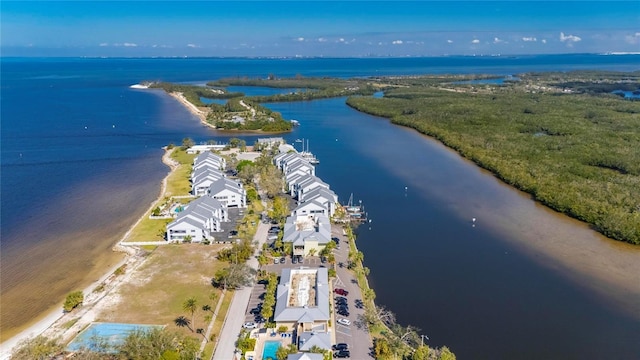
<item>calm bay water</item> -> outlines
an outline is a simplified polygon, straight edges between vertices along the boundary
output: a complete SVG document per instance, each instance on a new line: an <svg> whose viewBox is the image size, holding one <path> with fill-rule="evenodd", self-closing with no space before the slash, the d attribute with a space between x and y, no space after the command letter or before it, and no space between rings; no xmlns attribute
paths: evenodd
<svg viewBox="0 0 640 360"><path fill-rule="evenodd" d="M290 143L304 136L321 161L317 172L345 202L351 192L365 203L373 222L359 230L359 241L379 303L395 311L400 322L421 327L435 345L448 345L463 358L600 358L612 353L618 359L636 358L640 353L640 297L637 286L629 286L623 271L637 271L638 250L601 238L582 225L550 213L433 142L409 130L393 126L388 121L358 113L344 105L344 98L310 102L268 105L288 118L300 120L302 126L286 136ZM589 69L638 70L640 57L583 55L500 58L245 60L241 59L2 59L2 210L1 309L3 338L63 299L65 293L95 279L118 258L108 250L158 194L160 181L168 170L160 163L161 147L189 136L198 141L228 139L203 126L173 99L157 91L132 90L127 87L142 80L201 81L229 76L294 76L356 76L431 73L485 73L511 75L526 71ZM574 246L561 247L575 238L589 245L585 261L570 260ZM597 267L600 254L627 269L609 269L606 264ZM243 137L251 144L256 136ZM471 217L479 218L472 228Z"/></svg>

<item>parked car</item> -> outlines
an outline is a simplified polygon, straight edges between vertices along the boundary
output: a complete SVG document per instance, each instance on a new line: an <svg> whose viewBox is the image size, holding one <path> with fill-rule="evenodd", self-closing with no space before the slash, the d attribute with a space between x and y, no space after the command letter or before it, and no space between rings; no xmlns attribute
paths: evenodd
<svg viewBox="0 0 640 360"><path fill-rule="evenodd" d="M321 256L320 261L321 259L321 263L325 263L327 262L327 258L325 256Z"/></svg>
<svg viewBox="0 0 640 360"><path fill-rule="evenodd" d="M349 358L350 356L350 352L347 350L342 350L335 352L334 355L335 358Z"/></svg>
<svg viewBox="0 0 640 360"><path fill-rule="evenodd" d="M277 258L277 257L273 259L274 263L275 264L279 264L280 262L280 258Z"/></svg>
<svg viewBox="0 0 640 360"><path fill-rule="evenodd" d="M280 263L284 264L286 262L286 258L285 257L281 257L280 259Z"/></svg>
<svg viewBox="0 0 640 360"><path fill-rule="evenodd" d="M344 343L338 343L332 346L333 351L334 350L338 350L336 351L343 350L348 350L348 344Z"/></svg>
<svg viewBox="0 0 640 360"><path fill-rule="evenodd" d="M344 318L341 318L337 320L338 323L342 325L348 326L352 323L349 320Z"/></svg>
<svg viewBox="0 0 640 360"><path fill-rule="evenodd" d="M347 310L341 309L337 311L338 314L343 316L348 317L350 314Z"/></svg>
<svg viewBox="0 0 640 360"><path fill-rule="evenodd" d="M277 240L278 238L278 234L270 234L269 236L268 234L267 240Z"/></svg>
<svg viewBox="0 0 640 360"><path fill-rule="evenodd" d="M246 322L242 327L246 329L253 329L257 328L257 324L254 322Z"/></svg>
<svg viewBox="0 0 640 360"><path fill-rule="evenodd" d="M335 288L334 291L336 293L343 296L348 296L348 292L349 293L347 290L340 288Z"/></svg>

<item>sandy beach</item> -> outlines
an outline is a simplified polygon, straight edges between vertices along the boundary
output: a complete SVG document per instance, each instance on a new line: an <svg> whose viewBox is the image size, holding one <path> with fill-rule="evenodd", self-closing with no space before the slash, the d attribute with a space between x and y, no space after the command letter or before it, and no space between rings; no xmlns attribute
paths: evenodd
<svg viewBox="0 0 640 360"><path fill-rule="evenodd" d="M201 121L205 125L216 128L210 124L206 122L207 112L201 110L193 104L186 99L182 93L178 92L173 92L168 94L176 99L184 106L193 114L197 116Z"/></svg>
<svg viewBox="0 0 640 360"><path fill-rule="evenodd" d="M113 247L113 251L125 253L125 258L109 269L101 278L87 286L83 291L85 298L82 308L66 314L62 311L62 302L56 310L52 311L27 328L0 345L0 360L9 359L13 348L21 342L27 339L42 335L52 338L59 338L64 342L68 341L83 328L92 322L101 309L109 306L108 295L127 282L138 267L144 263L146 257L140 256L137 248L121 245L129 236L131 232L147 215L153 208L157 202L162 200L166 191L167 179L179 165L170 157L172 150L166 150L162 158L163 163L169 166L170 170L163 180L161 189L156 200L151 203L149 207L128 230L123 236ZM127 269L124 276L115 276L114 271L125 264ZM75 321L74 325L69 328L64 326L71 321ZM98 292L93 291L101 285L105 290Z"/></svg>

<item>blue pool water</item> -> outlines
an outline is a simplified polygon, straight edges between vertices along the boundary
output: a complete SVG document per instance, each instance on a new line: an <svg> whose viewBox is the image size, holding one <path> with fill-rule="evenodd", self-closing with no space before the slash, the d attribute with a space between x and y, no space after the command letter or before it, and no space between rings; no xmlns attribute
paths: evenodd
<svg viewBox="0 0 640 360"><path fill-rule="evenodd" d="M153 325L130 324L118 323L93 323L83 331L67 346L67 350L72 351L76 351L84 348L98 351L107 349L101 349L100 343L104 343L105 342L110 345L117 345L123 342L123 341L130 332L138 330L142 330L146 331L163 326Z"/></svg>
<svg viewBox="0 0 640 360"><path fill-rule="evenodd" d="M274 360L276 359L276 355L277 349L281 346L281 342L279 341L266 341L264 345L263 353L262 358L263 360L267 360L270 358Z"/></svg>

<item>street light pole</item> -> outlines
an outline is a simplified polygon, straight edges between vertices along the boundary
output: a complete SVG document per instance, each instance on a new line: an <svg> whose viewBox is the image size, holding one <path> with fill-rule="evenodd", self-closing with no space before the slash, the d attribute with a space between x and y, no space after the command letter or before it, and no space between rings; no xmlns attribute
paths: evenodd
<svg viewBox="0 0 640 360"><path fill-rule="evenodd" d="M420 335L421 337L421 346L424 346L424 339L425 337L428 341L429 339L427 335Z"/></svg>

